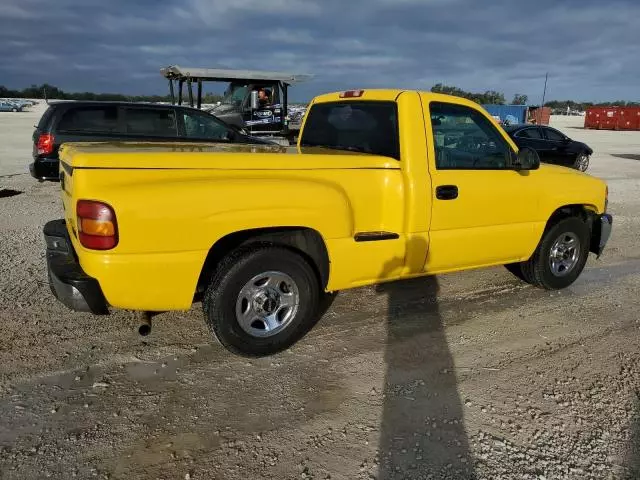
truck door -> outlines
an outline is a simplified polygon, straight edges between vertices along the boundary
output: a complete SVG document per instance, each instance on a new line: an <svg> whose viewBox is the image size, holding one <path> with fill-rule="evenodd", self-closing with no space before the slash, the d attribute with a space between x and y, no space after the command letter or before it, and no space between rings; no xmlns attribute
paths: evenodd
<svg viewBox="0 0 640 480"><path fill-rule="evenodd" d="M427 128L429 167L432 183L432 215L430 229L430 245L425 268L429 272L445 271L518 261L528 257L537 242L534 234L538 197L532 177L537 171L517 171L510 168L516 153L507 139L481 111L469 105L444 102L429 102L429 97L423 98Z"/></svg>

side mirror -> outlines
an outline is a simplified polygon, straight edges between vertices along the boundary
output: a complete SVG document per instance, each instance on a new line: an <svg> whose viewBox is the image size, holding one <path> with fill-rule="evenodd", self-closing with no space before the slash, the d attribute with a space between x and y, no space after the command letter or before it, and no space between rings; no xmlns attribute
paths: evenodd
<svg viewBox="0 0 640 480"><path fill-rule="evenodd" d="M533 149L529 147L521 147L519 151L513 165L514 170L535 170L539 168L540 164L540 158L537 152Z"/></svg>
<svg viewBox="0 0 640 480"><path fill-rule="evenodd" d="M259 101L258 92L256 91L252 91L250 95L250 104L251 110L257 110L259 107Z"/></svg>

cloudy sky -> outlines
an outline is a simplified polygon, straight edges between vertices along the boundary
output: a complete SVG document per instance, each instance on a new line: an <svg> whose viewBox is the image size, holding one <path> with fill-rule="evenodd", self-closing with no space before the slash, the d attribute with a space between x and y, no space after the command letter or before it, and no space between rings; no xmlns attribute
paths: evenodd
<svg viewBox="0 0 640 480"><path fill-rule="evenodd" d="M316 74L313 81L290 90L294 100L305 100L318 93L349 88L388 87L428 89L437 81L473 91L498 90L510 97L516 92L528 94L531 101L541 101L545 72L549 72L547 99L608 100L640 100L640 0L625 0L329 0L0 0L0 85L15 88L47 82L69 91L119 92L137 94L167 92L167 87L158 70L167 65L249 68Z"/></svg>

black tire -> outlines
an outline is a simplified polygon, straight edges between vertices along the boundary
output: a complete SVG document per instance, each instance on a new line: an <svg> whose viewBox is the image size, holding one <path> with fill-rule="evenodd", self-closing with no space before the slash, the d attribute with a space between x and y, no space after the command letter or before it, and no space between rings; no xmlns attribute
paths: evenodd
<svg viewBox="0 0 640 480"><path fill-rule="evenodd" d="M300 339L311 329L318 319L322 294L317 275L305 258L286 248L259 245L246 247L232 253L222 260L215 272L205 294L203 305L206 321L215 338L226 348L235 354L252 357L268 356L288 348ZM263 337L251 335L241 325L236 314L236 305L242 290L255 277L270 271L282 272L291 278L296 286L299 300L296 310L286 327L271 336Z"/></svg>
<svg viewBox="0 0 640 480"><path fill-rule="evenodd" d="M579 171L584 172L588 169L590 160L589 155L588 156L585 152L581 152L576 155L576 158L573 165L573 168Z"/></svg>
<svg viewBox="0 0 640 480"><path fill-rule="evenodd" d="M546 230L539 244L531 258L521 264L522 273L526 282L541 288L549 290L554 290L566 288L576 280L584 268L589 254L589 238L590 232L586 223L578 217L567 217L559 220L552 226ZM579 243L579 251L573 268L567 273L562 276L555 275L550 264L550 254L555 242L563 235L572 235L577 238Z"/></svg>
<svg viewBox="0 0 640 480"><path fill-rule="evenodd" d="M14 113L18 111L16 108L12 108L12 112L14 112Z"/></svg>

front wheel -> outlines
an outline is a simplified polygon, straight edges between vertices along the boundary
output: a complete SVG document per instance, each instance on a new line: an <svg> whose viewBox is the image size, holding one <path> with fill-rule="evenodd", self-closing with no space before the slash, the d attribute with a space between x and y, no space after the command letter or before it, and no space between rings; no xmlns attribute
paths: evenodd
<svg viewBox="0 0 640 480"><path fill-rule="evenodd" d="M203 304L208 325L215 336L225 348L235 353L247 356L267 356L286 349L304 336L317 320L321 297L320 286L315 272L303 256L284 248L255 246L232 253L221 262L206 292Z"/></svg>
<svg viewBox="0 0 640 480"><path fill-rule="evenodd" d="M574 168L582 172L584 172L588 169L589 165L590 158L589 157L586 153L583 152L578 154L574 163Z"/></svg>
<svg viewBox="0 0 640 480"><path fill-rule="evenodd" d="M545 289L552 290L565 288L572 284L578 278L585 266L589 252L589 228L582 219L575 217L571 217L560 220L547 230L531 258L520 265L521 278L528 283Z"/></svg>

